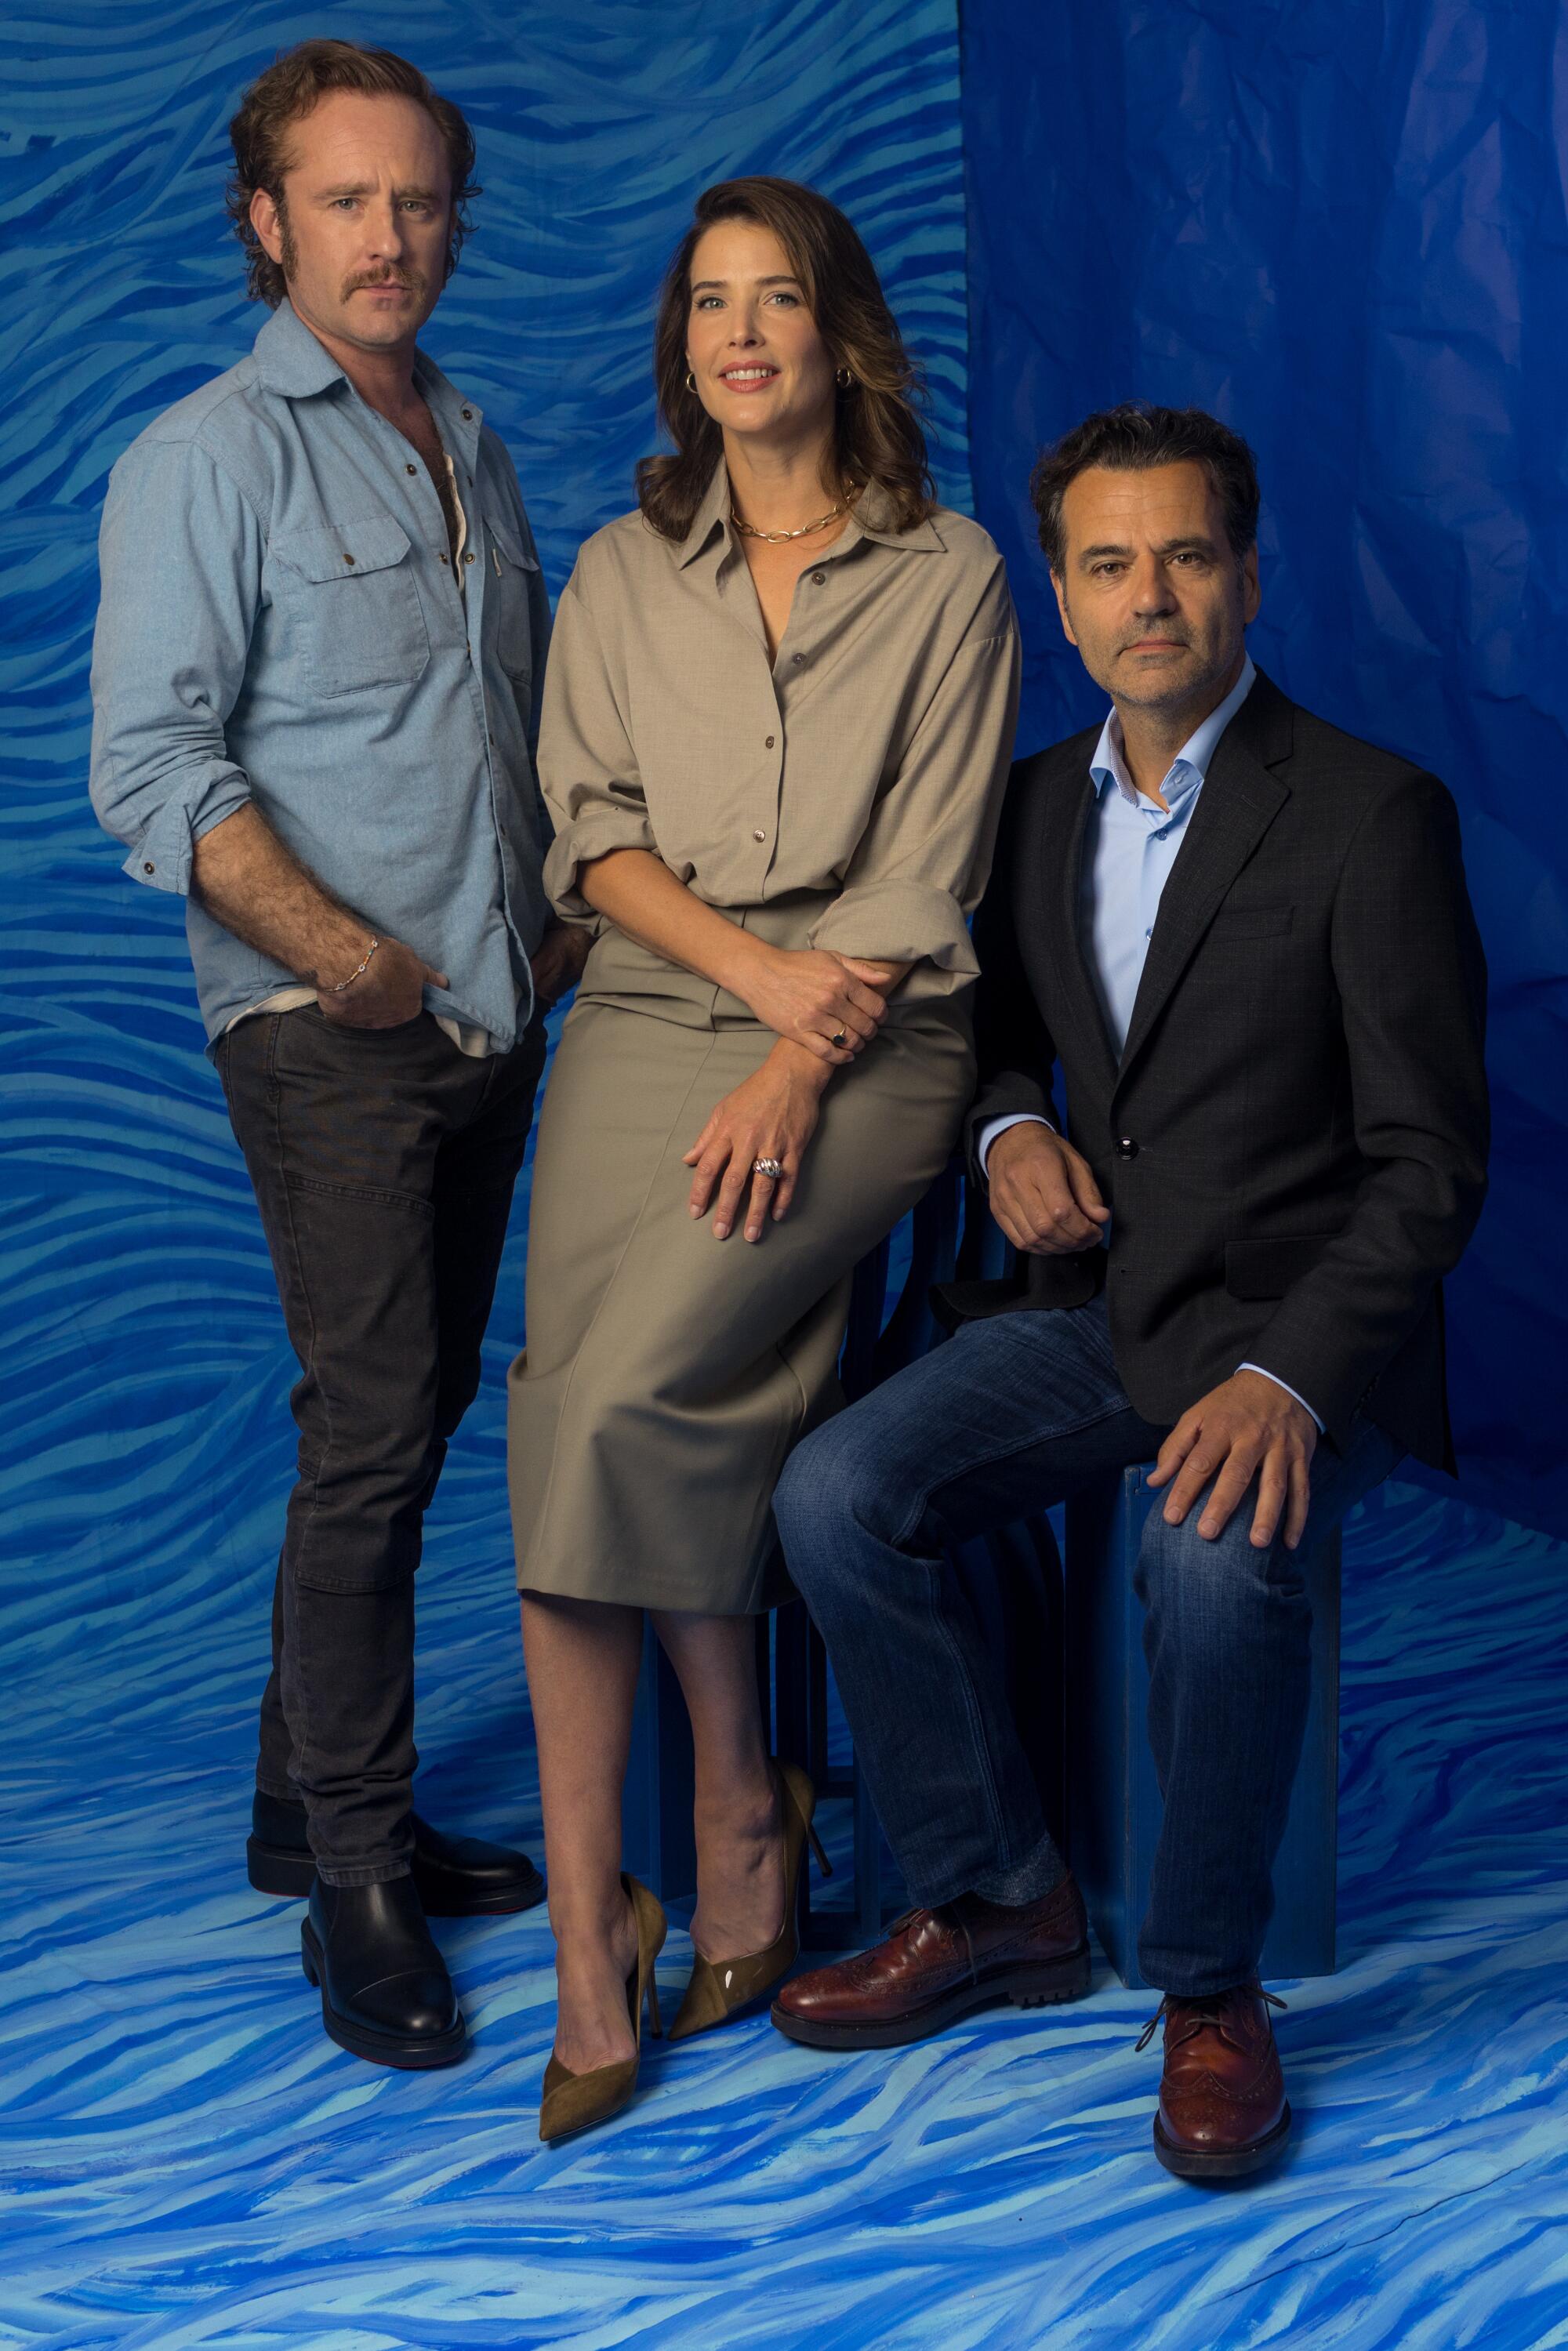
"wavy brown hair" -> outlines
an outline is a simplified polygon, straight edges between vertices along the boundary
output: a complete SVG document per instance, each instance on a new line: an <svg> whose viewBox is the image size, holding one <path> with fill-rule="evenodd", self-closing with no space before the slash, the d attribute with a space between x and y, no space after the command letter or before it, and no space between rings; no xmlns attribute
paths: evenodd
<svg viewBox="0 0 1568 2351"><path fill-rule="evenodd" d="M827 491L849 502L873 482L893 501L895 529L910 529L928 516L935 502L924 434L915 407L924 390L919 370L908 356L868 252L845 214L821 193L797 182L753 175L718 183L704 191L662 286L654 336L654 370L659 417L675 444L674 452L643 458L635 469L638 502L649 524L667 539L685 537L722 455L722 431L687 384L686 340L692 258L702 235L717 222L740 218L771 230L786 253L835 370L847 369L853 381L837 394Z"/></svg>
<svg viewBox="0 0 1568 2351"><path fill-rule="evenodd" d="M247 294L276 308L287 294L286 270L267 255L248 214L256 192L265 190L277 204L287 246L288 235L283 182L292 163L287 136L291 126L308 116L325 95L340 90L411 98L427 110L445 149L451 183L451 214L445 276L449 279L471 225L467 202L482 192L474 179L476 146L466 120L456 106L438 94L420 68L394 52L337 39L317 37L283 53L247 88L229 128L235 164L225 189L226 210L247 259Z"/></svg>

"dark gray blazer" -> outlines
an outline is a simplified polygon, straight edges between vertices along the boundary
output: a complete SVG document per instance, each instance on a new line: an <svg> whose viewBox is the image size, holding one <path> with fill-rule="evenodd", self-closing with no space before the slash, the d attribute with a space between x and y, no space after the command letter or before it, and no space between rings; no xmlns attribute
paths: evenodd
<svg viewBox="0 0 1568 2351"><path fill-rule="evenodd" d="M987 1120L1013 1112L1037 1111L1062 1128L1089 1162L1113 1217L1109 1247L1070 1257L1023 1256L1008 1282L949 1285L944 1319L1082 1302L1106 1285L1117 1369L1137 1411L1162 1426L1250 1359L1305 1397L1342 1446L1359 1407L1418 1459L1450 1469L1439 1281L1463 1251L1484 1198L1489 1121L1482 1054L1486 967L1466 891L1455 806L1437 778L1312 716L1261 676L1220 740L1163 896L1124 1052L1116 1062L1080 935L1079 879L1091 801L1092 730L1014 766L992 879L974 930L982 969L975 1004L980 1085L968 1126L970 1149ZM1065 1119L1052 1090L1055 1070L1065 1079Z"/></svg>

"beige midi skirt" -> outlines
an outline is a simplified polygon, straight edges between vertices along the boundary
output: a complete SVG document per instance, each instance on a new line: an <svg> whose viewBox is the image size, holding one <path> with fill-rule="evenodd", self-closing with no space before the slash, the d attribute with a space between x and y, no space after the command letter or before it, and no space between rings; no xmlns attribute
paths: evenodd
<svg viewBox="0 0 1568 2351"><path fill-rule="evenodd" d="M771 1495L790 1447L841 1403L836 1374L854 1266L919 1199L946 1164L974 1082L967 993L894 1004L878 1038L830 1083L789 1214L752 1245L737 1230L723 1243L689 1213L687 1151L718 1102L762 1063L774 1040L737 1000L607 928L594 946L559 1047L540 1117L529 1218L525 1345L508 1376L508 1468L519 1590L665 1610L741 1615L772 1606L784 1592L771 1523ZM783 944L803 944L803 918L766 907L742 918Z"/></svg>

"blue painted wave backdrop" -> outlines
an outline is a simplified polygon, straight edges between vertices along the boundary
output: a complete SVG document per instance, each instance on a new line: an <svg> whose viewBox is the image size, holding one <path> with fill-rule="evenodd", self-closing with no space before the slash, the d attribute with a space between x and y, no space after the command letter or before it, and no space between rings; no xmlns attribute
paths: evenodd
<svg viewBox="0 0 1568 2351"><path fill-rule="evenodd" d="M1328 138L1346 169L1401 111L1452 107L1458 160L1480 118L1473 53L1394 46L1406 79L1361 26L1378 11L1040 6L953 0L578 0L572 7L24 0L0 21L0 2345L392 2351L392 2346L1227 2350L1267 2343L1516 2351L1568 2341L1565 1552L1548 1535L1392 1488L1361 1515L1346 1550L1342 1975L1290 1994L1297 2158L1263 2197L1207 2198L1150 2162L1150 2061L1132 2054L1144 1995L973 2028L889 2060L821 2064L754 2021L678 2051L654 2050L637 2106L566 2150L540 2149L535 2107L553 2011L548 1928L539 1915L443 1929L476 2037L466 2064L441 2077L395 2076L332 2050L298 1970L298 1913L242 1881L253 1710L290 1455L290 1371L257 1225L202 1051L177 907L121 875L85 803L96 517L110 464L148 419L248 346L257 315L220 214L225 124L243 83L287 42L320 30L385 41L420 58L476 124L482 223L428 339L516 454L552 583L578 540L628 502L631 463L648 445L651 291L694 192L709 179L763 167L815 180L848 205L884 271L932 384L937 470L946 496L970 504L967 405L982 510L1007 539L1034 658L1035 738L1081 718L1024 541L1018 487L1037 439L1167 352L1169 372L1139 387L1225 404L1256 376L1258 346L1291 332L1294 370L1332 428L1330 486L1354 479L1357 516L1382 515L1386 475L1416 454L1382 410L1353 399L1349 352L1389 332L1346 266L1343 320L1296 332L1272 287L1295 250L1338 223ZM1521 575L1487 485L1521 416L1499 395L1458 444L1480 475L1435 464L1428 569L1412 580L1406 538L1321 528L1253 413L1272 496L1282 681L1367 730L1414 742L1460 687L1434 682L1433 639L1446 595L1464 664L1480 642L1474 615ZM520 1206L486 1354L486 1390L450 1459L422 1573L421 1731L428 1808L538 1845L538 1796L514 1626L499 1407L504 1364L517 1343ZM1516 937L1495 935L1510 1033L1546 1040L1554 1012L1541 945L1557 900L1548 582L1521 591L1522 685L1488 637L1496 709L1472 710L1473 790L1500 890L1534 860ZM1546 1083L1508 1079L1516 1189L1466 1306L1470 1426L1512 1517L1549 1521L1542 1439L1488 1312L1550 1338L1557 1301L1507 1254L1543 1187L1554 1119ZM1560 266L1542 51L1490 99L1490 178L1479 162L1458 202L1432 214L1428 243L1479 287L1521 216L1511 188L1533 173L1542 245L1521 252L1518 302L1542 338L1543 275ZM1466 331L1447 375L1434 360L1419 395L1469 415L1492 348ZM1553 383L1531 411L1518 498L1557 495L1546 450ZM1348 699L1385 635L1398 726ZM977 366L966 350L964 133L970 172ZM1532 7L1494 13L1500 54L1529 48ZM1335 654L1322 618L1335 581L1357 599ZM1390 204L1414 235L1418 190L1389 165ZM1220 159L1207 166L1175 136L1184 109ZM669 1999L689 1954L677 1932L661 1966ZM1286 84L1318 94L1298 140Z"/></svg>
<svg viewBox="0 0 1568 2351"><path fill-rule="evenodd" d="M1568 20L1557 0L1095 0L1092 6L965 0L963 86L970 220L972 452L978 514L1004 548L1023 624L1027 665L1021 748L1059 738L1095 716L1099 703L1059 628L1026 497L1030 454L1094 408L1128 396L1208 407L1247 435L1260 456L1264 601L1253 651L1283 688L1344 728L1401 750L1441 775L1456 795L1491 977L1490 1063L1496 1126L1492 1195L1475 1243L1449 1289L1452 1391L1467 1491L1502 1513L1568 1532L1568 1223L1558 1206L1568 1144L1568 413L1559 390L1568 371Z"/></svg>

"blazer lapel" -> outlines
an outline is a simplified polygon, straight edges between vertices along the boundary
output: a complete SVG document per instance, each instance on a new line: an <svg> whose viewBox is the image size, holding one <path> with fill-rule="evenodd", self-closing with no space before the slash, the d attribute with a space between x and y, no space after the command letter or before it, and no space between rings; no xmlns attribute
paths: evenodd
<svg viewBox="0 0 1568 2351"><path fill-rule="evenodd" d="M1058 1040L1082 1040L1090 1050L1103 1054L1107 1083L1114 1077L1114 1058L1098 992L1088 961L1089 943L1082 935L1081 885L1083 856L1094 799L1086 752L1053 791L1046 795L1039 852L1046 883L1047 943L1066 1014L1046 1006L1047 1023Z"/></svg>
<svg viewBox="0 0 1568 2351"><path fill-rule="evenodd" d="M1291 746L1291 705L1262 674L1216 748L1192 818L1163 893L1125 1042L1116 1083L1124 1081L1229 888L1291 793L1267 763L1288 757Z"/></svg>

